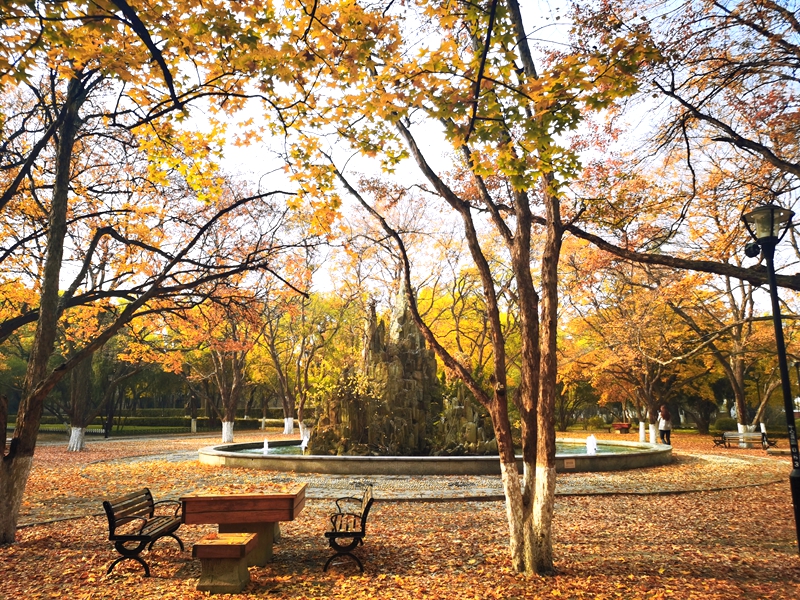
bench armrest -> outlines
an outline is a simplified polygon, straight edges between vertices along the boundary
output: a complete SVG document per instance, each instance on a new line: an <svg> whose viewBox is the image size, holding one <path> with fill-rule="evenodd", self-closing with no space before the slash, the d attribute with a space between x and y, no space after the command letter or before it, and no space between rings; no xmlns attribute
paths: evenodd
<svg viewBox="0 0 800 600"><path fill-rule="evenodd" d="M340 503L354 503L360 506L362 503L362 499L353 497L343 497L335 500L336 505L339 513L343 513L342 506Z"/></svg>
<svg viewBox="0 0 800 600"><path fill-rule="evenodd" d="M174 516L178 517L182 507L182 503L177 500L173 500L165 500L159 501L154 503L154 509L160 505L169 506L175 506L173 513L173 517Z"/></svg>

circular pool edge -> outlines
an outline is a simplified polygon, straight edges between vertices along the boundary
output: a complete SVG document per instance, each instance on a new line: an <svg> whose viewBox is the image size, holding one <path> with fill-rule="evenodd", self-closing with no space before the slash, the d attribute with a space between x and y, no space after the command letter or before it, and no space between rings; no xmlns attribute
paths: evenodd
<svg viewBox="0 0 800 600"><path fill-rule="evenodd" d="M209 465L302 473L314 473L347 475L500 475L500 464L497 456L461 456L451 457L429 456L333 456L311 455L243 455L235 451L261 447L261 442L223 444L201 448L198 452L200 462ZM664 465L672 462L672 446L636 442L603 440L601 444L631 447L635 452L614 454L556 454L556 472L561 473L596 472L627 470ZM584 440L566 438L558 440L566 443L585 444ZM299 442L270 442L273 446L293 445ZM517 456L518 467L522 469L522 456Z"/></svg>

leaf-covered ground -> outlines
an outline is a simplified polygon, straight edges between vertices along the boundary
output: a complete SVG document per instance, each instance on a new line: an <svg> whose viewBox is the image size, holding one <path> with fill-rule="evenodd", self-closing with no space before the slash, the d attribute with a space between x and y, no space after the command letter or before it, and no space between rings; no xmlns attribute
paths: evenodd
<svg viewBox="0 0 800 600"><path fill-rule="evenodd" d="M276 546L274 562L264 568L250 567L251 582L240 598L556 598L800 598L800 566L787 479L791 464L784 458L767 458L762 450L714 449L709 436L676 437L675 465L594 478L577 475L560 476L554 519L556 576L525 577L510 570L507 548L507 527L503 502L450 500L443 502L383 501L374 506L365 546L359 550L367 569L362 576L352 564L333 565L326 574L321 569L330 552L323 537L332 501L312 498L297 520L282 525L283 538ZM62 444L39 446L23 509L29 524L18 531L18 544L0 548L0 599L42 598L204 598L196 589L200 563L191 559L190 544L214 529L210 526L184 526L178 531L188 548L182 554L173 540L163 539L146 556L153 576L145 579L138 564L125 560L108 577L104 572L115 556L99 502L109 491L151 486L158 499L209 486L234 489L286 479L261 471L223 469L168 457L217 441L184 438L175 440L91 442L86 453L67 453ZM583 478L604 494L570 495L571 480ZM386 486L397 489L403 479L394 479ZM712 491L701 491L704 478ZM611 493L614 486L631 493ZM74 517L48 524L45 520Z"/></svg>

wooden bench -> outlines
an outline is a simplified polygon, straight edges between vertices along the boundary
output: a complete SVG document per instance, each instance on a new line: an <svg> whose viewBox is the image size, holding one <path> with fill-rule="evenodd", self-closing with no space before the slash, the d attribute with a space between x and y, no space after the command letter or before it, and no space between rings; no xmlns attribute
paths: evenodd
<svg viewBox="0 0 800 600"><path fill-rule="evenodd" d="M730 449L732 442L737 445L747 443L759 443L765 450L776 445L777 441L768 439L767 434L763 432L723 432L715 434L713 441L715 446L723 446Z"/></svg>
<svg viewBox="0 0 800 600"><path fill-rule="evenodd" d="M162 537L171 537L178 541L182 552L184 548L183 542L173 533L181 526L180 502L173 500L154 502L152 494L147 487L121 497L103 501L103 506L109 522L109 540L114 542L116 550L122 555L113 562L107 570L108 575L118 563L127 559L132 559L140 563L144 568L146 577L150 576L149 566L139 555L147 546L151 550L155 541ZM156 506L176 506L172 514L155 515Z"/></svg>
<svg viewBox="0 0 800 600"><path fill-rule="evenodd" d="M193 556L201 561L201 574L196 590L214 593L222 593L235 594L241 592L250 580L249 572L247 566L247 555L257 547L257 533L212 533L200 539L193 547Z"/></svg>
<svg viewBox="0 0 800 600"><path fill-rule="evenodd" d="M337 512L330 516L332 528L325 535L331 547L336 553L327 560L323 570L326 571L331 562L339 556L348 556L355 560L361 572L365 571L363 565L359 558L351 552L360 544L363 544L369 512L374 500L372 484L368 484L361 498L349 497L340 498L336 500ZM346 511L346 505L354 506L354 510Z"/></svg>
<svg viewBox="0 0 800 600"><path fill-rule="evenodd" d="M632 425L629 423L612 423L611 426L614 429L619 433L628 434Z"/></svg>

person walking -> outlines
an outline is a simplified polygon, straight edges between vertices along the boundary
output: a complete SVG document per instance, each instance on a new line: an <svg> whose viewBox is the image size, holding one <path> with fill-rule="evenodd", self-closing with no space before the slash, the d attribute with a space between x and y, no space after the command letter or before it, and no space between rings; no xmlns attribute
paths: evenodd
<svg viewBox="0 0 800 600"><path fill-rule="evenodd" d="M671 419L671 415L666 405L661 405L658 416L658 426L660 438L662 444L671 445L671 432L672 426Z"/></svg>

